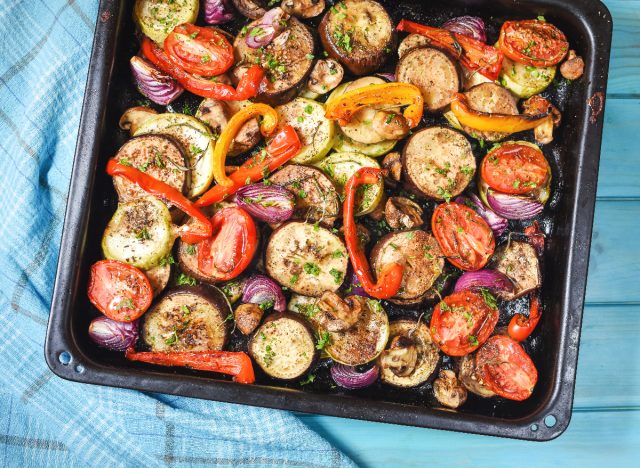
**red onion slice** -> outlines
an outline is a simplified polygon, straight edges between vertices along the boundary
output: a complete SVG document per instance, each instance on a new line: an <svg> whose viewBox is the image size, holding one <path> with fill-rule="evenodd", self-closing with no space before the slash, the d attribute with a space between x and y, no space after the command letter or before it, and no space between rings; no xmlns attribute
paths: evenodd
<svg viewBox="0 0 640 468"><path fill-rule="evenodd" d="M222 24L233 20L235 16L234 10L231 4L231 0L205 0L204 11L204 20L209 24Z"/></svg>
<svg viewBox="0 0 640 468"><path fill-rule="evenodd" d="M480 288L486 288L494 292L499 292L504 291L511 292L514 288L512 281L504 274L498 271L488 269L478 270L479 271L466 272L461 275L454 286L454 292L457 292L465 290L476 290Z"/></svg>
<svg viewBox="0 0 640 468"><path fill-rule="evenodd" d="M295 196L288 190L281 186L276 185L266 186L263 184L259 183L244 186L239 189L236 194L236 203L251 215L257 219L270 223L277 223L285 221L293 216L295 203Z"/></svg>
<svg viewBox="0 0 640 468"><path fill-rule="evenodd" d="M118 322L110 319L104 316L100 316L91 321L88 331L90 338L99 346L110 350L119 351L124 351L128 348L134 346L138 339L138 321L128 322Z"/></svg>
<svg viewBox="0 0 640 468"><path fill-rule="evenodd" d="M362 296L368 298L372 297L369 294L368 295L360 283L358 278L355 272L352 272L350 276L350 280L349 287L350 285L350 290L349 294L354 295Z"/></svg>
<svg viewBox="0 0 640 468"><path fill-rule="evenodd" d="M475 194L469 192L468 197L469 198L461 196L456 198L455 201L468 206L478 213L489 225L493 231L495 237L500 237L508 227L508 220L498 215L492 210L487 208Z"/></svg>
<svg viewBox="0 0 640 468"><path fill-rule="evenodd" d="M390 82L395 82L396 80L396 75L393 73L377 73L376 76L383 78L385 81Z"/></svg>
<svg viewBox="0 0 640 468"><path fill-rule="evenodd" d="M243 303L262 304L273 303L273 308L275 311L282 312L286 309L286 300L280 286L272 279L264 275L254 275L245 282L242 299Z"/></svg>
<svg viewBox="0 0 640 468"><path fill-rule="evenodd" d="M334 363L330 370L331 375L336 384L346 389L351 390L364 388L373 384L377 379L379 375L379 370L377 366L374 366L368 370L363 372L358 372L355 367L348 366L338 363Z"/></svg>
<svg viewBox="0 0 640 468"><path fill-rule="evenodd" d="M499 215L505 218L515 220L525 220L533 218L542 212L544 204L522 197L500 193L489 190L487 193L487 201L490 207Z"/></svg>
<svg viewBox="0 0 640 468"><path fill-rule="evenodd" d="M487 38L485 28L485 24L482 18L473 16L462 16L460 17L453 18L444 23L443 28L455 33L467 36L482 42L486 42Z"/></svg>
<svg viewBox="0 0 640 468"><path fill-rule="evenodd" d="M134 56L130 61L132 73L139 91L146 97L157 104L166 105L170 103L183 93L184 90L180 84L170 76L154 67L151 63L140 57Z"/></svg>
<svg viewBox="0 0 640 468"><path fill-rule="evenodd" d="M288 16L279 6L266 12L258 24L248 29L245 38L247 46L254 49L266 46L271 43L275 36L284 30Z"/></svg>

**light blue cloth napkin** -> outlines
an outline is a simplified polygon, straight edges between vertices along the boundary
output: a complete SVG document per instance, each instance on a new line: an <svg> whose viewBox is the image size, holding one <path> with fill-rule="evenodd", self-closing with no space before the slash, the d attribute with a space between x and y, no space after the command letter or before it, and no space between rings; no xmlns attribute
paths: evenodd
<svg viewBox="0 0 640 468"><path fill-rule="evenodd" d="M54 376L45 365L43 346L69 181L95 21L98 14L97 0L0 0L0 371L0 466L96 466L229 465L319 467L352 466L352 462L288 412L72 383Z"/></svg>

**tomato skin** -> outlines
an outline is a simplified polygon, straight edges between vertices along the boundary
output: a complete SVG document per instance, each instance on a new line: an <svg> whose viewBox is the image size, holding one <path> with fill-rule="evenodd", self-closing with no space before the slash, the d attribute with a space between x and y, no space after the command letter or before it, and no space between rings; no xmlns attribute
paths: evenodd
<svg viewBox="0 0 640 468"><path fill-rule="evenodd" d="M432 230L448 261L458 268L469 271L475 271L485 266L495 251L495 240L491 228L483 218L470 208L461 204L452 202L439 205L434 211L432 218Z"/></svg>
<svg viewBox="0 0 640 468"><path fill-rule="evenodd" d="M506 21L501 28L498 45L499 49L509 58L517 62L536 67L548 67L558 64L566 55L569 49L569 44L564 33L550 23L537 20L524 20L520 21Z"/></svg>
<svg viewBox="0 0 640 468"><path fill-rule="evenodd" d="M121 322L131 322L141 317L151 304L152 298L152 288L146 275L131 265L115 260L102 260L93 264L90 270L88 292L88 296L91 303L110 319Z"/></svg>
<svg viewBox="0 0 640 468"><path fill-rule="evenodd" d="M234 64L233 48L225 36L214 29L196 26L187 23L176 26L164 41L164 49L167 56L173 63L187 72L207 77L217 76L227 71Z"/></svg>
<svg viewBox="0 0 640 468"><path fill-rule="evenodd" d="M547 182L550 172L550 167L542 152L528 145L517 143L507 143L492 150L484 158L481 167L481 178L493 189L506 194L527 194L543 186Z"/></svg>
<svg viewBox="0 0 640 468"><path fill-rule="evenodd" d="M479 348L489 338L497 323L499 316L499 311L490 307L485 301L482 295L473 291L466 290L451 294L435 306L430 323L430 333L437 346L446 354L452 356L463 356L469 354Z"/></svg>
<svg viewBox="0 0 640 468"><path fill-rule="evenodd" d="M198 244L198 268L204 273L221 281L233 279L242 273L247 267L251 261L257 248L257 231L255 223L249 214L240 207L228 207L217 212L211 220L213 227L213 236L209 239L203 241Z"/></svg>
<svg viewBox="0 0 640 468"><path fill-rule="evenodd" d="M512 400L521 401L530 397L537 382L538 373L534 363L518 342L506 335L493 335L476 354L476 371L479 378L488 388L501 397Z"/></svg>

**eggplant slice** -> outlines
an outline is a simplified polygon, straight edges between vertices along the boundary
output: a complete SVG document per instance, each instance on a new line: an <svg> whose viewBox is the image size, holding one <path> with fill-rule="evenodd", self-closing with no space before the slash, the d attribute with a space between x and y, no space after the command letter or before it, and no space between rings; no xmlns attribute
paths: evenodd
<svg viewBox="0 0 640 468"><path fill-rule="evenodd" d="M265 264L268 275L282 285L299 294L318 297L325 291L336 291L341 285L346 275L348 262L348 257L345 246L340 238L327 229L317 225L294 221L286 223L274 231L270 238L266 249Z"/></svg>
<svg viewBox="0 0 640 468"><path fill-rule="evenodd" d="M145 271L144 272L148 279L151 285L153 293L154 298L161 294L168 284L171 274L171 266L169 262L165 261L159 265Z"/></svg>
<svg viewBox="0 0 640 468"><path fill-rule="evenodd" d="M514 115L519 114L517 103L517 99L506 89L492 82L490 83L483 83L473 87L468 91L464 93L468 100L469 107L473 110L481 112ZM497 132L484 132L476 130L467 126L463 126L464 131L475 138L492 142L500 141L509 136L509 133Z"/></svg>
<svg viewBox="0 0 640 468"><path fill-rule="evenodd" d="M198 107L195 117L208 125L211 129L214 135L220 135L234 114L238 112L243 108L251 104L251 101L221 101L209 98L205 98ZM255 118L246 122L240 129L232 141L229 151L229 156L236 156L251 149L258 144L262 137L259 129L258 120Z"/></svg>
<svg viewBox="0 0 640 468"><path fill-rule="evenodd" d="M460 90L461 82L457 64L445 53L434 48L425 47L413 49L407 52L400 59L396 68L397 81L412 84L418 87L423 95L425 108L432 113L438 112L451 103L453 94Z"/></svg>
<svg viewBox="0 0 640 468"><path fill-rule="evenodd" d="M405 178L411 189L436 200L445 200L456 196L463 192L472 179L476 168L476 161L470 143L464 135L454 130L444 127L431 127L416 132L409 140L405 146L403 153L403 166Z"/></svg>
<svg viewBox="0 0 640 468"><path fill-rule="evenodd" d="M324 226L331 227L336 220L340 210L340 203L336 189L332 181L320 170L314 167L290 164L275 172L269 179L271 183L282 186L293 193L296 198L293 219L304 220L313 223L318 222Z"/></svg>
<svg viewBox="0 0 640 468"><path fill-rule="evenodd" d="M428 47L431 43L429 39L419 34L410 34L403 39L400 43L398 47L398 55L400 59L409 52L415 49L420 48Z"/></svg>
<svg viewBox="0 0 640 468"><path fill-rule="evenodd" d="M257 329L248 345L248 350L250 355L265 373L274 378L284 380L290 380L298 378L307 373L315 361L317 354L313 332L307 323L299 316L288 313L275 313L267 317L262 325Z"/></svg>
<svg viewBox="0 0 640 468"><path fill-rule="evenodd" d="M469 392L484 398L489 398L495 396L495 393L485 386L479 379L476 373L475 354L469 354L458 359L456 364L458 375L458 379Z"/></svg>
<svg viewBox="0 0 640 468"><path fill-rule="evenodd" d="M164 135L145 135L129 139L119 150L114 159L123 164L129 165L167 184L182 193L186 191L189 181L189 171L176 171L175 168L188 166L188 160L184 153L181 145L174 138ZM113 176L113 183L118 196L119 203L125 203L148 194L136 184L121 176Z"/></svg>
<svg viewBox="0 0 640 468"><path fill-rule="evenodd" d="M435 238L430 234L422 230L413 230L409 231L391 233L382 238L373 248L371 254L371 265L373 270L377 275L388 264L397 263L404 266L403 276L399 292L388 300L400 305L409 305L418 304L422 302L433 294L432 287L442 272L445 264L440 247Z"/></svg>
<svg viewBox="0 0 640 468"><path fill-rule="evenodd" d="M146 345L156 352L215 351L222 350L228 338L227 318L232 312L231 307L224 294L218 289L211 286L201 285L197 286L183 286L166 293L145 316L141 334Z"/></svg>
<svg viewBox="0 0 640 468"><path fill-rule="evenodd" d="M395 36L393 23L383 6L372 0L343 0L326 12L319 26L319 34L324 48L330 57L340 62L355 75L363 75L376 71L387 59L395 48Z"/></svg>
<svg viewBox="0 0 640 468"><path fill-rule="evenodd" d="M217 282L216 279L202 272L198 267L198 244L188 244L178 239L177 244L176 253L177 261L181 271L187 275L198 280L206 283L213 284Z"/></svg>
<svg viewBox="0 0 640 468"><path fill-rule="evenodd" d="M234 42L234 53L237 66L260 64L266 69L267 79L264 81L256 100L272 105L284 104L292 99L304 85L313 67L313 54L315 50L315 40L308 28L298 20L292 17L288 21L287 27L271 41L269 45L256 49L250 48L246 42L246 32L238 35ZM252 27L258 25L260 20L257 20L246 26L249 31Z"/></svg>
<svg viewBox="0 0 640 468"><path fill-rule="evenodd" d="M416 347L417 357L413 370L402 375L396 374L393 369L385 366L383 362L384 360L382 356L378 359L380 370L380 377L383 382L389 384L399 387L415 387L421 385L429 379L438 365L440 360L440 353L438 348L433 342L428 327L424 322L404 319L392 322L389 327L389 342L391 342L397 337L402 337L409 340Z"/></svg>
<svg viewBox="0 0 640 468"><path fill-rule="evenodd" d="M514 285L513 292L501 291L497 293L500 298L506 300L513 300L539 288L542 281L538 257L536 249L530 244L526 242L516 241L512 241L497 250L494 256L493 267L496 270L504 274L511 279Z"/></svg>
<svg viewBox="0 0 640 468"><path fill-rule="evenodd" d="M231 0L236 9L244 16L251 19L258 19L263 17L267 10L267 0Z"/></svg>
<svg viewBox="0 0 640 468"><path fill-rule="evenodd" d="M351 366L356 366L368 363L376 359L383 350L389 337L389 323L387 314L378 301L371 299L366 299L359 318L354 326L345 331L335 332L327 332L321 329L319 333L329 333L329 341L324 350L334 361Z"/></svg>

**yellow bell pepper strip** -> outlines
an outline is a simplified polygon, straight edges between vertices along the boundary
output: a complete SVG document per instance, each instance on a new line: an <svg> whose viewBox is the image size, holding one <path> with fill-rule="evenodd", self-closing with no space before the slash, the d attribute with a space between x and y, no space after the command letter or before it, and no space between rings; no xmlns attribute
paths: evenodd
<svg viewBox="0 0 640 468"><path fill-rule="evenodd" d="M524 115L492 114L473 110L469 107L467 99L465 95L461 93L455 93L451 105L451 110L460 123L475 130L492 132L515 133L532 129L552 121L552 117L550 114L533 116L529 115Z"/></svg>
<svg viewBox="0 0 640 468"><path fill-rule="evenodd" d="M215 145L213 157L213 165L214 177L218 184L227 187L233 186L233 181L228 177L225 171L225 164L230 145L244 124L251 119L258 117L262 117L260 124L260 130L263 136L270 136L276 129L278 118L277 112L271 106L260 103L253 103L243 108L231 117L228 123L221 133Z"/></svg>
<svg viewBox="0 0 640 468"><path fill-rule="evenodd" d="M327 102L325 116L329 120L338 120L340 125L347 125L356 112L364 108L388 107L396 107L407 106L403 114L410 128L414 128L420 123L423 113L424 100L419 88L411 84L394 82L370 85L347 92Z"/></svg>

